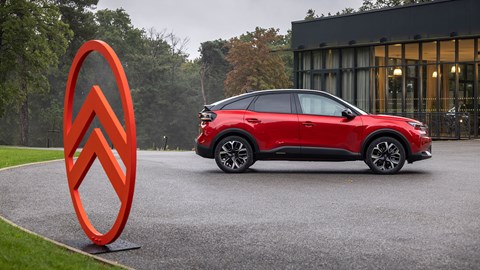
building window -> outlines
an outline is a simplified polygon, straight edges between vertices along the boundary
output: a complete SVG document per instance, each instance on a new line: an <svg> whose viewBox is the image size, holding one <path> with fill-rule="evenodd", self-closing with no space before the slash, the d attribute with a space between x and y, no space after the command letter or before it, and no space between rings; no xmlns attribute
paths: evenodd
<svg viewBox="0 0 480 270"><path fill-rule="evenodd" d="M478 72L480 62L477 54L479 39L458 39L378 45L352 48L314 50L299 53L299 67L296 85L300 88L312 88L326 91L338 96L368 112L405 115L411 117L427 114L436 115L441 115L449 111L465 112L471 116L472 122L471 134L480 134L480 94L478 89L480 82ZM439 134L443 132L441 127L438 127Z"/></svg>
<svg viewBox="0 0 480 270"><path fill-rule="evenodd" d="M370 104L370 99L373 99L373 97L370 97L370 69L358 69L357 71L356 80L357 78L356 84L357 90L355 103L354 104L364 111L371 111Z"/></svg>
<svg viewBox="0 0 480 270"><path fill-rule="evenodd" d="M419 105L420 110L428 113L437 112L437 81L440 80L441 76L439 68L437 64L437 42L435 41L433 42L426 42L422 43L422 64L423 62L422 71L422 100Z"/></svg>
<svg viewBox="0 0 480 270"><path fill-rule="evenodd" d="M339 50L333 49L331 49L327 51L326 65L326 69L334 69L339 68Z"/></svg>
<svg viewBox="0 0 480 270"><path fill-rule="evenodd" d="M324 59L323 55L323 51L314 51L313 54L313 69L315 70L319 70L324 68L323 59Z"/></svg>
<svg viewBox="0 0 480 270"><path fill-rule="evenodd" d="M385 55L386 55L385 51L386 47L384 46L375 46L374 53L375 51L375 66L385 66Z"/></svg>

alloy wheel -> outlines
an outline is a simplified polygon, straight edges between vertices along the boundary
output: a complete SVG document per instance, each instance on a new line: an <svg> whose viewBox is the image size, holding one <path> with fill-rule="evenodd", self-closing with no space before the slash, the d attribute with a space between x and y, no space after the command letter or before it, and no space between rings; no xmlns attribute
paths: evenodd
<svg viewBox="0 0 480 270"><path fill-rule="evenodd" d="M374 165L382 171L389 170L393 169L398 166L401 160L401 154L399 149L394 143L386 142L381 142L376 145L373 149L371 156L372 161Z"/></svg>
<svg viewBox="0 0 480 270"><path fill-rule="evenodd" d="M238 173L243 172L249 168L253 163L253 152L251 146L247 140L239 136L230 136L221 140L217 145L215 149L215 159L218 166L221 169L225 172L232 173Z"/></svg>
<svg viewBox="0 0 480 270"><path fill-rule="evenodd" d="M365 161L372 171L378 174L393 174L398 172L403 166L405 162L406 158L405 149L403 145L397 140L391 137L380 137L371 142L366 152Z"/></svg>
<svg viewBox="0 0 480 270"><path fill-rule="evenodd" d="M230 168L234 170L243 167L247 162L248 156L248 152L246 146L242 143L238 141L228 141L222 145L220 153L220 158L223 165Z"/></svg>

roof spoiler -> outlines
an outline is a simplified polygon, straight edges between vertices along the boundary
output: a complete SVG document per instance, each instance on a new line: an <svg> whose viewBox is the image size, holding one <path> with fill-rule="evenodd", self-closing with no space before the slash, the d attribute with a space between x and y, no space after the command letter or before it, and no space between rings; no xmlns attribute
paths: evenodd
<svg viewBox="0 0 480 270"><path fill-rule="evenodd" d="M204 109L200 112L210 111L212 107L215 107L212 105L204 105Z"/></svg>

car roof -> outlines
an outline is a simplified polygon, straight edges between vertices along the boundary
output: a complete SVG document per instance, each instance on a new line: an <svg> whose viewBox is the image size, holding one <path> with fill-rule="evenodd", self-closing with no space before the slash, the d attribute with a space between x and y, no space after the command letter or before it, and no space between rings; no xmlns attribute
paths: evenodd
<svg viewBox="0 0 480 270"><path fill-rule="evenodd" d="M353 111L358 114L368 114L359 108L336 96L330 93L323 91L319 90L305 89L272 89L268 90L261 90L253 91L242 94L224 99L216 102L209 105L204 105L204 110L220 110L226 105L246 98L260 96L260 95L280 93L313 93L328 96L333 99L343 104L348 108L349 108Z"/></svg>
<svg viewBox="0 0 480 270"><path fill-rule="evenodd" d="M218 109L224 106L225 104L234 102L241 99L247 98L253 96L268 94L281 93L319 93L328 95L333 96L329 93L324 91L319 90L303 89L271 89L267 90L258 90L252 91L242 94L224 99L216 102L209 105L206 105L205 107L212 110Z"/></svg>

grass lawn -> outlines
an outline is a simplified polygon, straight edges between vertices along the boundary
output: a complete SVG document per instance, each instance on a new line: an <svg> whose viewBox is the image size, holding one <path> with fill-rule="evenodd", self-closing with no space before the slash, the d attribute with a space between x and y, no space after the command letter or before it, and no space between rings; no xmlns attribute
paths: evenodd
<svg viewBox="0 0 480 270"><path fill-rule="evenodd" d="M44 161L59 159L63 159L64 157L63 151L55 150L45 150L22 148L14 148L10 147L0 146L0 168L10 167L12 166L29 163Z"/></svg>
<svg viewBox="0 0 480 270"><path fill-rule="evenodd" d="M69 250L44 240L37 236L25 232L7 223L0 219L0 269L101 269L123 269L102 263L84 255L75 253ZM28 163L58 159L63 158L63 151L53 150L42 150L4 147L0 147L0 168L8 167Z"/></svg>

